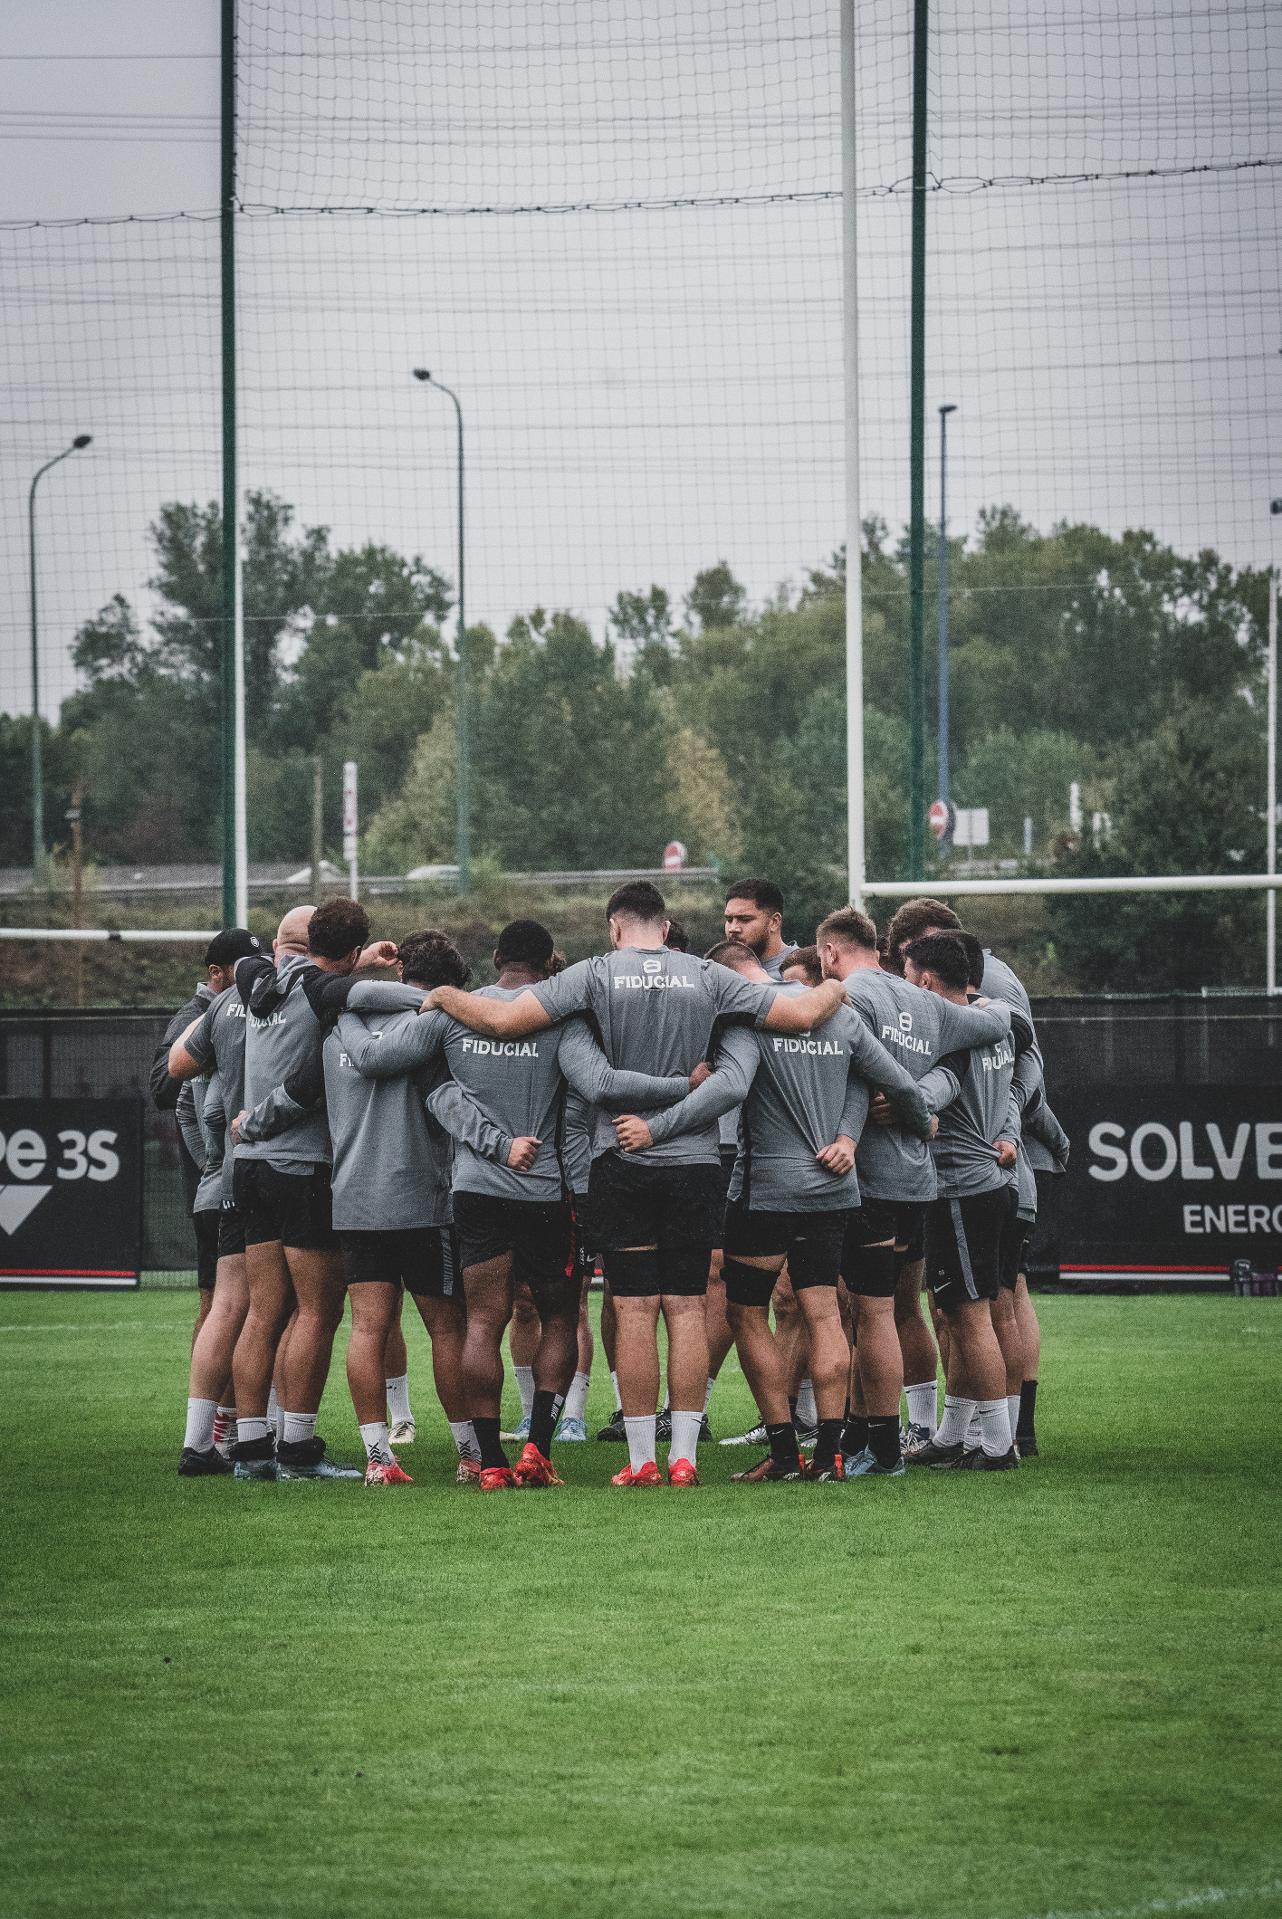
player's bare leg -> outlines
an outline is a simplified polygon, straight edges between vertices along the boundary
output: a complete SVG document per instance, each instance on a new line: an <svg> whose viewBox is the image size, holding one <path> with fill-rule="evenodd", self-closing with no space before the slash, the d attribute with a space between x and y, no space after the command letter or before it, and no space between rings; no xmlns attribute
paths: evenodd
<svg viewBox="0 0 1282 1919"><path fill-rule="evenodd" d="M208 1457L215 1449L215 1427L219 1405L225 1403L235 1348L248 1311L249 1295L244 1254L231 1254L218 1259L214 1288L208 1290L208 1307L201 1316L191 1358L186 1428L179 1470L184 1476L215 1474L225 1470ZM200 1455L200 1463L188 1459L188 1454Z"/></svg>

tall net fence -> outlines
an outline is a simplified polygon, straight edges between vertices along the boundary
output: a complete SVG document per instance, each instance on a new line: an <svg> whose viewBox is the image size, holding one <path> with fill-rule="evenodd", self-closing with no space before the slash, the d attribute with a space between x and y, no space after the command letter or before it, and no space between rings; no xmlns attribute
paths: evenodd
<svg viewBox="0 0 1282 1919"><path fill-rule="evenodd" d="M237 337L248 648L251 861L305 861L313 753L324 759L327 848L336 845L341 761L357 757L374 871L449 859L456 468L451 407L410 372L424 366L459 394L467 426L468 626L479 633L478 841L503 868L654 863L669 830L703 857L802 865L817 834L841 864L841 545L844 537L840 19L837 0L662 0L643 15L590 0L487 5L242 0L237 17ZM1162 698L1216 701L1234 741L1207 750L1263 783L1259 685L1272 447L1279 443L1279 157L1270 141L1282 16L1261 0L1083 6L1079 0L938 0L930 7L926 323L928 595L934 592L940 481L936 408L949 402L955 797L992 810L995 853L1052 848L1075 780L1106 834L1135 729L1154 732ZM26 490L34 470L81 431L94 442L43 481L38 503L39 639L51 842L80 772L90 854L102 861L208 860L218 852L217 684L220 412L218 224L208 205L161 220L14 226L0 232L14 413L0 444L2 762L14 801L0 865L26 859L24 715L30 711ZM905 763L913 17L903 0L862 0L855 10L862 509L866 517L871 866L883 878L902 870ZM529 787L544 760L609 758L652 727L671 744L677 813L635 791L617 816L587 792L598 835ZM685 632L706 643L619 716L580 660L560 679L493 665L488 635L545 644L560 611L566 647L584 631L623 674ZM713 636L749 626L765 666L739 709L722 687ZM1205 854L1261 864L1259 800ZM516 719L534 709L546 729L521 758ZM1101 855L1121 871L1144 856L1130 840ZM523 809L546 820L541 840L507 817Z"/></svg>

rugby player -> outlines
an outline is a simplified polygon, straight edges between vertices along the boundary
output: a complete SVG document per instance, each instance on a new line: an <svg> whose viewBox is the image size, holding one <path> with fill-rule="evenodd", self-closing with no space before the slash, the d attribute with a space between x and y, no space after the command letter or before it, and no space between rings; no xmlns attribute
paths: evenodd
<svg viewBox="0 0 1282 1919"><path fill-rule="evenodd" d="M453 1207L467 1307L464 1371L472 1421L481 1453L481 1490L560 1485L551 1461L552 1435L576 1366L581 1287L558 1137L565 1082L593 1106L670 1103L689 1090L688 1075L653 1076L611 1068L583 1020L570 1020L544 1037L548 1022L531 990L545 991L554 947L550 933L536 921L520 920L503 929L494 957L498 983L472 995L452 986L437 987L428 1000L469 1015L465 1022L441 1013L386 1022L379 1038L354 1030L352 1012L380 996L370 987L355 989L338 1031L357 1071L381 1075L443 1055L458 1085L470 1092L483 1114L509 1138L532 1148L527 1161L502 1165L478 1155L469 1140L461 1140L453 1175ZM502 1338L512 1313L514 1287L524 1279L539 1311L540 1337L533 1364L534 1387L529 1440L513 1470L501 1442ZM480 1011L504 1013L530 999L537 1015L524 1038L474 1037ZM456 1122L440 1103L444 1088L430 1095L430 1108L450 1130Z"/></svg>
<svg viewBox="0 0 1282 1919"><path fill-rule="evenodd" d="M722 1193L717 1130L712 1125L634 1155L622 1156L607 1118L598 1116L590 1183L590 1210L617 1316L617 1367L629 1447L629 1464L613 1481L624 1488L662 1484L655 1453L659 1374L657 1326L661 1312L667 1325L672 1433L668 1465L669 1484L697 1486L697 1447L707 1389L708 1351L704 1298ZM489 1038L512 1039L533 1034L576 1013L592 1013L609 1063L653 1077L689 1077L706 1057L714 1023L721 1016L755 1021L776 1033L804 1033L834 1012L842 995L831 984L780 998L772 987L743 979L726 968L665 948L668 919L662 895L649 881L633 881L617 889L606 906L612 952L577 964L555 978L500 999L439 988L425 1002Z"/></svg>
<svg viewBox="0 0 1282 1919"><path fill-rule="evenodd" d="M759 1466L735 1477L750 1482L798 1478L801 1472L785 1359L769 1329L768 1310L776 1279L786 1260L808 1335L818 1411L817 1440L810 1476L819 1482L841 1479L842 1414L849 1372L849 1353L836 1300L841 1254L849 1212L859 1201L854 1152L866 1118L870 1085L886 1088L895 1115L925 1141L933 1131L932 1117L913 1079L870 1033L852 1009L843 1006L813 1036L787 1037L731 1026L722 1035L715 1071L683 1101L648 1120L629 1114L613 1125L624 1152L644 1150L688 1130L696 1130L721 1110L742 1104L741 1141L730 1189L725 1231L725 1265L728 1306L739 1355L764 1422L771 1453ZM762 985L769 978L753 950L737 942L722 942L707 957ZM799 983L781 987L781 997L794 997L812 990Z"/></svg>
<svg viewBox="0 0 1282 1919"><path fill-rule="evenodd" d="M1005 1470L1018 1466L1005 1390L1005 1365L993 1325L992 1304L999 1291L1003 1228L1017 1207L1017 1194L1008 1177L1015 1167L1018 1110L1011 1086L1017 1047L1031 1043L1031 1029L1017 1010L1010 1008L1011 1032L997 1041L948 1058L947 1065L958 1080L958 1097L943 1110L933 1151L939 1191L927 1214L927 1274L932 1296L948 1325L946 1392L943 1414L934 1440L909 1451L909 1464L946 1468L964 1465L981 1470ZM959 1010L965 1008L971 969L964 945L956 934L926 935L909 943L904 953L905 979ZM967 1448L973 1418L978 1425L979 1446Z"/></svg>
<svg viewBox="0 0 1282 1919"><path fill-rule="evenodd" d="M226 1437L219 1425L219 1408L229 1403L233 1356L248 1310L244 1228L232 1194L232 1156L226 1149L219 1168L219 1206L215 1272L210 1305L198 1329L192 1353L186 1427L178 1472L185 1477L213 1475L228 1469L218 1442ZM243 1101L245 1032L245 1010L233 983L228 983L171 1043L166 1063L169 1076L181 1084L215 1076L223 1114L238 1112ZM212 985L215 965L223 972L235 967L236 959L259 952L258 940L244 929L229 929L210 944L220 952L209 964ZM213 1134L206 1142L205 1163L208 1168ZM210 1098L206 1087L201 1105Z"/></svg>
<svg viewBox="0 0 1282 1919"><path fill-rule="evenodd" d="M353 1319L346 1374L366 1454L366 1486L410 1483L393 1450L387 1415L385 1353L404 1289L413 1295L431 1340L435 1383L460 1454L459 1479L470 1480L471 1429L467 1422L460 1377L464 1330L461 1295L455 1292L450 1223L450 1144L444 1130L428 1116L424 1102L443 1076L441 1070L372 1078L359 1072L336 1024L358 978L352 973L335 978L321 973L307 987L323 1036L319 1059L310 1051L291 1075L250 1113L241 1131L258 1141L271 1140L320 1108L327 1116L332 1153L331 1208ZM462 984L468 971L457 949L438 932L412 934L398 950L399 987L386 983L374 990L381 1009L416 1010L424 989L447 980ZM452 1085L451 1130L477 1153L508 1163L525 1163L532 1154L531 1142L507 1138ZM362 1040L380 1039L383 1013L349 1015L348 1036L363 1028Z"/></svg>
<svg viewBox="0 0 1282 1919"><path fill-rule="evenodd" d="M782 937L784 894L774 882L757 877L735 883L727 892L724 909L724 939L744 944L753 952L770 979L779 980L788 957L797 950Z"/></svg>
<svg viewBox="0 0 1282 1919"><path fill-rule="evenodd" d="M1036 1407L1040 1350L1040 1329L1031 1305L1027 1281L1027 1253L1031 1231L1024 1244L1024 1260L1019 1271L1015 1295L1016 1315L1019 1320L1024 1374L1021 1384L1015 1436L1016 1447L1023 1459L1037 1456ZM1034 1222L1037 1202L1043 1184L1068 1172L1070 1140L1043 1096L1026 1107L1023 1117L1023 1142L1034 1177ZM1027 1304L1027 1315L1021 1315L1021 1305Z"/></svg>
<svg viewBox="0 0 1282 1919"><path fill-rule="evenodd" d="M938 1187L931 1153L920 1140L894 1125L868 1127L861 1143L859 1179L862 1204L849 1223L842 1255L842 1272L855 1309L858 1379L866 1412L853 1411L842 1441L847 1476L896 1476L903 1471L899 1417L904 1367L895 1321L897 1262L906 1256ZM831 914L817 928L816 942L826 977L842 981L846 995L872 1034L893 1051L911 1077L920 1081L949 1054L1008 1039L1011 1013L1004 1005L967 1006L964 991L956 1003L922 991L880 968L875 923L852 905Z"/></svg>
<svg viewBox="0 0 1282 1919"><path fill-rule="evenodd" d="M180 1170L187 1209L192 1218L196 1244L198 1301L192 1343L211 1307L217 1261L218 1209L206 1208L198 1212L194 1201L205 1167L205 1145L201 1127L200 1109L204 1091L203 1079L179 1080L170 1074L168 1064L172 1043L196 1023L218 995L233 983L233 964L242 954L259 950L258 940L245 929L232 928L216 934L204 954L205 978L197 983L193 996L170 1018L148 1072L149 1089L157 1110L175 1112Z"/></svg>
<svg viewBox="0 0 1282 1919"><path fill-rule="evenodd" d="M1013 1085L1020 1112L1035 1098L1044 1084L1043 1062L1027 991L1013 970L988 949L981 949L984 965L979 990L1016 1008L1032 1033L1032 1042L1021 1050L1015 1062ZM1021 1400L1025 1381L1031 1383L1033 1400L1040 1356L1040 1327L1024 1273L1019 1276L1014 1288L1013 1311L999 1305L999 1320L1013 1383L1018 1378ZM938 900L923 898L903 902L893 917L887 934L894 965L902 972L905 947L914 938L935 932L962 931L956 912ZM1021 1238L1017 1220L1008 1221L1003 1270L1009 1272L1020 1257ZM1020 1142L1016 1170L1027 1205L1030 1186L1026 1152ZM914 1301L914 1312L919 1321L920 1296Z"/></svg>
<svg viewBox="0 0 1282 1919"><path fill-rule="evenodd" d="M314 1428L344 1299L343 1265L332 1223L330 1138L323 1104L282 1115L285 1123L260 1139L257 1119L248 1116L295 1075L320 1068L323 1034L312 999L329 978L391 964L397 951L389 941L368 946L369 918L357 901L337 897L317 907L296 907L282 919L273 945L276 964L256 955L236 963L236 987L247 1010L244 1108L231 1123L235 1143L233 1191L245 1223L250 1309L232 1363L237 1391L238 1438L234 1457L247 1478L319 1478L362 1477L356 1469L334 1466ZM280 1429L274 1445L267 1426L268 1395L276 1347L295 1303L297 1309L283 1361Z"/></svg>

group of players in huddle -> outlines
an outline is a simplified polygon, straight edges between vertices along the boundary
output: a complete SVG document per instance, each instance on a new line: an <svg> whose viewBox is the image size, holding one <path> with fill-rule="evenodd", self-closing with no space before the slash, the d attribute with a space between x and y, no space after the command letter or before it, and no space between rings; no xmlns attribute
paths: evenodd
<svg viewBox="0 0 1282 1919"><path fill-rule="evenodd" d="M458 1451L457 1479L487 1491L560 1486L560 1443L583 1438L592 1349L585 1299L599 1260L604 1286L601 1326L617 1410L598 1438L627 1441L615 1487L694 1486L714 1379L733 1345L759 1409L762 1459L735 1477L746 1483L898 1476L909 1466L1007 1471L1032 1453L1040 1337L1023 1267L1041 1176L1064 1171L1069 1145L1048 1106L1029 1000L1017 977L934 899L901 906L884 935L854 906L830 913L805 949L785 944L780 889L753 879L728 890L724 939L696 958L652 883L624 884L608 901L609 952L566 967L541 923L518 919L498 936L494 985L468 992L469 969L455 945L435 930L371 944L366 909L345 897L286 913L268 956L243 928L218 934L206 953L206 980L172 1022L151 1071L157 1102L175 1105L195 1184L192 1202L201 1289L179 1474L250 1479L361 1478L378 1487L411 1483L393 1448L415 1438L400 1310L408 1290L430 1336L434 1382ZM331 1461L315 1425L345 1298L352 1309L346 1375L367 1458L364 1471ZM524 1407L515 1462L505 1450L500 1410L508 1328ZM660 1411L660 1318L667 1333L667 1398Z"/></svg>

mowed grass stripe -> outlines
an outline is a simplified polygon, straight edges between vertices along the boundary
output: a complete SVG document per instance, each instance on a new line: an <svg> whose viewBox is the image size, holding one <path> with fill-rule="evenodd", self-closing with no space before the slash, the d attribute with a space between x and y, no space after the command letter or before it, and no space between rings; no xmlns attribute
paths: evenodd
<svg viewBox="0 0 1282 1919"><path fill-rule="evenodd" d="M561 1449L566 1492L486 1498L457 1489L420 1330L409 1329L420 1442L403 1453L416 1487L381 1495L342 1485L249 1486L176 1480L189 1326L172 1295L135 1295L137 1339L97 1342L123 1304L91 1295L51 1296L0 1297L0 1325L49 1323L48 1341L0 1342L5 1489L6 1738L0 1770L0 1906L15 1914L348 1914L376 1906L441 1914L865 1914L897 1919L939 1909L969 1919L1164 1910L1156 1901L1232 1896L1235 1919L1277 1914L1276 1755L1281 1731L1275 1633L1280 1541L1273 1420L1282 1308L1218 1298L1044 1301L1043 1459L995 1480L939 1474L847 1487L732 1487L743 1449L702 1449L703 1490L620 1495L606 1486L623 1450L595 1444ZM322 1424L336 1454L358 1452L339 1354ZM719 1432L748 1423L752 1406L734 1368L713 1402ZM589 1409L598 1425L608 1414L608 1384Z"/></svg>

